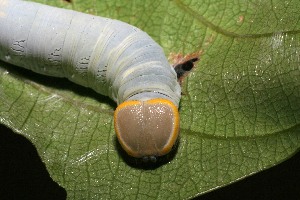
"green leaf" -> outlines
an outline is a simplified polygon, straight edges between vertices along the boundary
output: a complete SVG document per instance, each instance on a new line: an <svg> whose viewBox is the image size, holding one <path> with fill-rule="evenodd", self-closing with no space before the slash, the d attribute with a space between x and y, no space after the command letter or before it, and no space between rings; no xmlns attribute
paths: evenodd
<svg viewBox="0 0 300 200"><path fill-rule="evenodd" d="M115 105L112 101L88 89L80 87L65 80L50 78L35 74L1 62L0 67L0 122L8 126L18 133L28 138L36 147L52 178L66 189L69 199L134 199L187 199L225 185L275 165L290 157L300 149L300 48L299 15L300 3L296 1L258 1L233 3L219 0L204 2L183 0L167 1L106 1L78 0L71 4L58 0L46 2L55 6L70 8L84 12L119 19L141 28L153 37L164 49L167 55L174 53L187 54L202 51L201 59L195 68L183 82L183 95L180 106L181 124L181 136L177 151L170 161L152 168L135 164L121 151L116 139L113 126L113 112Z"/></svg>

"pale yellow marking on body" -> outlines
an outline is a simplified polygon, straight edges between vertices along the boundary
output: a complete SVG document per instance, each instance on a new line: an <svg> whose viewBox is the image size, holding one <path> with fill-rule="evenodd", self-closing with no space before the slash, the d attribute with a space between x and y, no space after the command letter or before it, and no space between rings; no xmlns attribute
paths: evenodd
<svg viewBox="0 0 300 200"><path fill-rule="evenodd" d="M3 9L8 5L8 1L6 0L0 0L0 14L0 18L5 18L7 15L5 12L1 11L1 9Z"/></svg>

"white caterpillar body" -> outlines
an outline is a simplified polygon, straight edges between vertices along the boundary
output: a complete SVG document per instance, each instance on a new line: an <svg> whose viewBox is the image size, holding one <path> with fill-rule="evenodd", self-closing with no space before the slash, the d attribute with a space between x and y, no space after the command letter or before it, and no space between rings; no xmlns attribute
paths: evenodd
<svg viewBox="0 0 300 200"><path fill-rule="evenodd" d="M119 106L115 114L115 127L119 141L127 153L135 157L161 156L169 152L172 146L171 142L177 138L179 122L174 121L181 94L181 90L174 70L170 65L164 55L162 48L144 32L137 28L120 21L85 14L70 10L56 8L31 2L16 0L0 0L0 60L28 69L41 74L58 77L65 77L76 83L93 89L99 93L111 97ZM150 133L146 133L150 124L158 127ZM130 127L126 127L130 119L137 119L136 126L131 123ZM160 118L153 122L145 121L145 115L149 118ZM159 100L149 107L147 101ZM127 109L118 109L122 103L131 102L122 107ZM129 119L120 119L118 112L123 112L122 116ZM132 137L131 132L139 129L137 134ZM151 111L148 115L144 113L146 108ZM169 133L164 133L163 128L169 129ZM170 123L170 128L165 128L169 125L159 122ZM164 139L159 141L155 141L157 137ZM165 114L169 120L163 119ZM151 133L156 130L161 133ZM133 112L136 107L138 111ZM142 140L146 140L143 144Z"/></svg>

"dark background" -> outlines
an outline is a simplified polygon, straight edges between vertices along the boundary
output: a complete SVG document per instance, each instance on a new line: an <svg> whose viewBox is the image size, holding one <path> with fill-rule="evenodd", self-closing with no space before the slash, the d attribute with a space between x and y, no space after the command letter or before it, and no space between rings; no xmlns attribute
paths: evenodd
<svg viewBox="0 0 300 200"><path fill-rule="evenodd" d="M52 199L57 200L66 199L66 191L51 179L44 165L38 156L37 152L33 145L26 139L22 136L15 134L9 129L0 124L0 200L29 199ZM274 200L278 199L283 200L300 200L300 153L298 152L295 156L276 166L232 184L201 196L194 199L199 199L212 200L216 199L220 200L227 199L249 199L262 200L260 199Z"/></svg>

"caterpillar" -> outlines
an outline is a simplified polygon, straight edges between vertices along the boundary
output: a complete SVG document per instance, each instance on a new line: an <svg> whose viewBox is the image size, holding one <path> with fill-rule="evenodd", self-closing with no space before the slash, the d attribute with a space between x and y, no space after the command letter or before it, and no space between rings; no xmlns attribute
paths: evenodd
<svg viewBox="0 0 300 200"><path fill-rule="evenodd" d="M168 62L161 47L147 34L136 27L120 21L86 14L75 11L19 0L0 0L0 59L5 62L31 70L37 73L50 76L66 78L75 83L90 88L103 95L108 96L118 104L114 114L114 126L117 138L122 147L132 157L155 160L157 157L167 155L171 150L178 137L179 131L179 118L178 107L181 96L181 90L175 70Z"/></svg>

